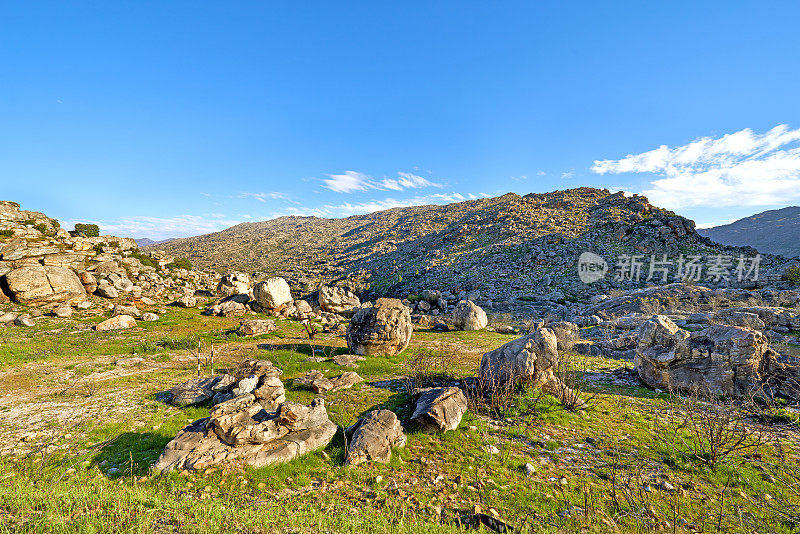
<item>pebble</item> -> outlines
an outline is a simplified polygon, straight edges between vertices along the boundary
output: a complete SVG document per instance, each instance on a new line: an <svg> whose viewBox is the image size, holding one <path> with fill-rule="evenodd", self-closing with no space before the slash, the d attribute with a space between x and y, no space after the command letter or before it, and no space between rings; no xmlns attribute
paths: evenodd
<svg viewBox="0 0 800 534"><path fill-rule="evenodd" d="M526 477L530 477L534 475L536 471L534 466L530 463L526 463L523 468Z"/></svg>
<svg viewBox="0 0 800 534"><path fill-rule="evenodd" d="M500 452L500 451L496 446L492 445L488 445L483 448L484 451L488 453L493 455L501 453Z"/></svg>

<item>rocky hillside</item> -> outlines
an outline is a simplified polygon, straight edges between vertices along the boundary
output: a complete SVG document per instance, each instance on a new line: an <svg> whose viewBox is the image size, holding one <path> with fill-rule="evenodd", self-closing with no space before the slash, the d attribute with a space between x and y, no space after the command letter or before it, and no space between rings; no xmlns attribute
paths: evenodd
<svg viewBox="0 0 800 534"><path fill-rule="evenodd" d="M777 254L789 257L800 257L800 207L794 206L775 210L770 210L741 219L729 224L705 229L697 230L700 234L720 243L735 246L749 246L755 248L763 253Z"/></svg>
<svg viewBox="0 0 800 534"><path fill-rule="evenodd" d="M577 259L583 251L592 251L612 262L619 254L667 254L676 258L680 253L719 254L725 249L696 233L693 222L650 204L646 198L590 188L577 189L521 196L513 194L440 206L435 205L399 208L341 219L290 216L262 222L241 224L217 233L177 240L154 247L170 254L188 257L194 265L224 271L235 269L285 277L299 292L313 292L322 283L337 283L371 295L394 295L430 288L454 291L480 291L483 296L496 300L529 299L554 294L569 298L629 285L606 279L589 287L578 280Z"/></svg>
<svg viewBox="0 0 800 534"><path fill-rule="evenodd" d="M155 252L150 256L142 254L133 239L110 236L89 237L62 229L58 221L38 212L21 210L18 203L0 200L0 304L11 300L21 304L44 308L55 308L70 304L85 308L93 305L89 298L109 299L128 298L139 299L145 297L169 302L202 288L215 287L217 278L212 274L180 268L173 257Z"/></svg>

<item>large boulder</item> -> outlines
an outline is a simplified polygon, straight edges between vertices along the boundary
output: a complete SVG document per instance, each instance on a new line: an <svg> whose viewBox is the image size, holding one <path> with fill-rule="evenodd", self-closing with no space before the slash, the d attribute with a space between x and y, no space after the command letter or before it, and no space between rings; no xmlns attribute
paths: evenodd
<svg viewBox="0 0 800 534"><path fill-rule="evenodd" d="M248 274L241 272L235 271L223 275L217 287L217 292L219 296L226 297L238 294L248 294L250 287L250 277Z"/></svg>
<svg viewBox="0 0 800 534"><path fill-rule="evenodd" d="M701 392L716 395L746 395L765 381L779 368L774 352L770 349L767 338L760 332L748 328L732 326L711 326L701 331L691 332L682 330L666 316L657 316L641 325L639 332L634 364L639 377L649 385L668 390L675 389Z"/></svg>
<svg viewBox="0 0 800 534"><path fill-rule="evenodd" d="M246 336L250 336L266 334L276 330L276 325L274 321L270 319L250 319L241 321L237 331L239 335Z"/></svg>
<svg viewBox="0 0 800 534"><path fill-rule="evenodd" d="M433 432L454 430L458 427L464 414L467 410L467 399L461 389L456 387L445 387L443 388L427 388L420 390L416 393L416 401L415 410L411 419L413 423L425 432Z"/></svg>
<svg viewBox="0 0 800 534"><path fill-rule="evenodd" d="M95 330L98 331L102 331L117 330L133 328L136 326L136 322L135 318L129 315L118 315L104 321L96 325Z"/></svg>
<svg viewBox="0 0 800 534"><path fill-rule="evenodd" d="M548 328L540 328L525 336L509 342L494 350L484 354L481 361L479 374L481 382L487 387L492 388L501 386L511 382L531 382L535 385L545 384L553 378L553 370L558 364L557 338L553 331Z"/></svg>
<svg viewBox="0 0 800 534"><path fill-rule="evenodd" d="M405 446L406 438L399 420L391 410L373 410L367 414L354 425L346 430L349 442L346 458L345 465L356 465L370 461L386 463L391 459L392 448Z"/></svg>
<svg viewBox="0 0 800 534"><path fill-rule="evenodd" d="M6 285L13 299L22 304L40 305L54 303L76 303L85 299L86 295L83 285L77 275L71 270L67 268L54 266L44 266L37 264L30 264L10 271L5 275Z"/></svg>
<svg viewBox="0 0 800 534"><path fill-rule="evenodd" d="M374 305L360 307L353 316L347 329L346 338L350 351L358 355L385 355L390 356L402 352L409 344L413 330L413 326L409 310L400 300L391 298L379 298Z"/></svg>
<svg viewBox="0 0 800 534"><path fill-rule="evenodd" d="M456 329L461 330L480 330L485 328L489 322L485 311L470 300L461 300L453 311L453 323Z"/></svg>
<svg viewBox="0 0 800 534"><path fill-rule="evenodd" d="M328 312L342 314L347 316L352 315L361 304L359 298L351 292L343 288L330 286L321 286L319 289L319 303L322 310Z"/></svg>
<svg viewBox="0 0 800 534"><path fill-rule="evenodd" d="M253 297L261 308L269 310L274 310L293 302L290 288L286 280L280 277L274 277L258 283L253 287Z"/></svg>
<svg viewBox="0 0 800 534"><path fill-rule="evenodd" d="M201 419L184 428L166 447L154 466L157 471L163 472L173 469L195 470L218 464L232 463L249 465L255 468L285 462L328 445L337 431L337 425L329 420L322 399L315 399L309 406L288 402L281 404L276 411L268 411L256 402L255 395L248 393L219 404L213 409L209 417Z"/></svg>

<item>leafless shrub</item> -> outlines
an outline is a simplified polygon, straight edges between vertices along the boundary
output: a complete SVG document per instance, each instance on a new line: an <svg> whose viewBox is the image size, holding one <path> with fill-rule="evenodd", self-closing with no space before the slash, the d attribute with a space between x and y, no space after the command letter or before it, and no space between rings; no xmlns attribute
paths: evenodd
<svg viewBox="0 0 800 534"><path fill-rule="evenodd" d="M708 308L708 311L714 313L718 311L723 303L723 299L719 295L713 294L709 294L706 299Z"/></svg>
<svg viewBox="0 0 800 534"><path fill-rule="evenodd" d="M765 532L772 531L777 523L782 523L789 531L794 532L800 531L800 465L796 459L783 458L782 461L760 463L755 465L762 471L764 479L770 479L774 481L769 494L765 494L757 488L752 488L754 496L751 502L750 512L746 517L750 526L754 532Z"/></svg>
<svg viewBox="0 0 800 534"><path fill-rule="evenodd" d="M639 306L642 313L646 315L652 316L660 314L663 310L663 307L661 303L657 298L652 298L644 297L639 299Z"/></svg>
<svg viewBox="0 0 800 534"><path fill-rule="evenodd" d="M468 407L471 411L488 415L495 418L504 418L514 406L519 393L525 386L515 379L501 380L499 376L495 376L495 371L490 368L476 378L466 381L464 390L468 403ZM511 372L505 375L510 376Z"/></svg>
<svg viewBox="0 0 800 534"><path fill-rule="evenodd" d="M407 371L406 388L410 395L419 388L429 387L443 381L451 381L456 379L456 357L453 351L449 350L444 343L440 343L436 349L423 349L409 357L405 364Z"/></svg>
<svg viewBox="0 0 800 534"><path fill-rule="evenodd" d="M729 463L741 458L743 454L757 450L771 441L772 437L771 433L749 422L746 410L742 409L741 401L730 397L717 398L708 391L698 389L685 396L674 394L665 408L656 412L654 419L654 436L664 445L677 454L713 468L721 462Z"/></svg>
<svg viewBox="0 0 800 534"><path fill-rule="evenodd" d="M557 398L565 410L572 411L589 407L596 398L598 393L590 391L590 384L587 378L588 363L586 358L582 357L571 351L561 351L559 355L558 363L553 370L553 374L556 379L549 388L548 392Z"/></svg>

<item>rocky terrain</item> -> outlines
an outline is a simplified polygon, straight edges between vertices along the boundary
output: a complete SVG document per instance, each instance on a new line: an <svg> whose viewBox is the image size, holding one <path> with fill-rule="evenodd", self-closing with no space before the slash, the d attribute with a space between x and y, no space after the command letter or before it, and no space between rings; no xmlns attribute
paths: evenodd
<svg viewBox="0 0 800 534"><path fill-rule="evenodd" d="M137 302L152 305L158 302L169 303L194 295L196 290L214 286L219 277L213 274L184 268L177 265L174 257L158 253L147 255L141 253L133 239L110 236L89 237L60 228L58 221L38 212L21 210L19 204L8 201L0 201L0 303L12 301L33 307L34 315L49 312L61 316L71 315L73 308L82 309L95 308L103 302Z"/></svg>
<svg viewBox="0 0 800 534"><path fill-rule="evenodd" d="M720 243L735 246L747 246L756 248L763 253L775 254L790 257L800 257L800 211L800 207L792 206L780 209L766 211L736 221L729 224L698 230L698 233Z"/></svg>
<svg viewBox="0 0 800 534"><path fill-rule="evenodd" d="M371 216L380 231L398 234L390 246L360 218L309 222L309 227L359 225L315 249L319 254L349 238L370 250L351 249L361 264L300 263L309 253L287 243L285 269L308 268L291 281L255 267L220 274L184 268L181 257L157 248L141 253L131 239L108 236L90 238L60 229L57 221L9 202L0 203L0 476L0 525L12 531L249 532L283 531L458 532L466 527L500 532L793 531L800 526L800 493L795 491L800 446L800 288L777 272L791 262L768 257L764 276L739 287L727 280L577 283L576 255L584 246L606 255L628 248L672 254L730 252L695 234L692 222L650 206L644 199L584 189L527 197L502 197L444 207L392 210ZM371 271L403 256L426 262L428 272L408 282L377 285ZM421 213L440 229L416 239L443 252L438 256L404 241L387 219L411 232ZM512 264L505 254L522 247L529 252ZM492 217L477 212L491 207L504 209ZM341 262L347 248L330 253ZM478 247L473 229L486 237ZM563 262L556 249L573 255Z"/></svg>
<svg viewBox="0 0 800 534"><path fill-rule="evenodd" d="M683 254L755 254L755 250L727 249L696 233L693 222L649 203L646 198L590 188L521 196L513 194L440 206L398 208L342 219L323 219L312 217L283 217L270 221L241 224L217 233L177 240L147 248L189 258L194 265L223 272L234 269L265 276L284 276L295 290L304 295L317 291L320 284L339 284L372 297L405 295L429 288L452 291L476 291L495 302L508 302L552 294L555 290L568 299L578 299L599 292L645 284L631 281L617 282L610 276L589 287L578 279L577 262L582 251L593 251L612 263L619 255L630 254L677 256ZM779 280L787 263L779 258L764 257L761 270Z"/></svg>

